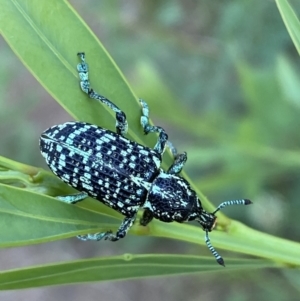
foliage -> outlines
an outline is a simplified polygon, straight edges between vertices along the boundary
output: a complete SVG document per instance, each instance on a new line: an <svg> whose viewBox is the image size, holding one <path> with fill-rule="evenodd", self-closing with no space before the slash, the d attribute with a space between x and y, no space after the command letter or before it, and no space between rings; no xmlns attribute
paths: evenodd
<svg viewBox="0 0 300 301"><path fill-rule="evenodd" d="M176 1L166 1L145 9L145 24L153 22L159 24L159 35L142 37L144 42L125 49L118 44L128 34L137 35L144 30L129 23L107 43L114 57L127 56L120 64L125 71L130 68L135 70L132 81L136 95L143 96L151 106L153 116L165 123L174 137L173 129L179 132L178 143L184 140L189 157L187 169L193 176L194 186L207 209L214 207L198 188L215 197L243 194L254 197L254 205L247 220L269 231L280 230L282 234L295 239L300 238L288 233L289 227L299 230L297 204L299 176L298 169L300 158L298 152L300 141L298 131L299 91L299 70L293 63L296 57L294 51L282 52L289 40L282 30L277 34L279 15L274 5L264 1L259 6L247 1L210 5L205 1L194 9L190 20L203 14L200 10L206 5L206 15L199 27L186 23L183 32L181 23L188 11ZM91 79L94 88L126 110L130 126L129 137L143 144L153 145L154 137L142 135L139 125L140 109L135 95L114 61L86 24L69 4L63 1L0 1L0 30L6 42L43 87L74 118L113 128L113 114L106 107L87 101L80 91L75 68L77 62L76 51L85 51L91 66ZM48 196L72 191L52 175L44 170L1 158L0 179L1 232L0 243L2 247L17 246L56 240L84 233L109 228L115 229L119 223L120 215L90 200L78 206L68 206ZM10 289L59 284L200 272L220 271L214 260L203 256L150 254L115 256L32 267L2 273L0 288ZM300 245L296 243L253 230L221 214L219 218L219 230L212 233L211 239L216 247L260 257L265 259L225 259L228 264L227 272L268 267L299 266ZM155 221L146 228L134 226L132 234L161 236L203 245L201 229L190 225L163 224ZM298 51L300 47L300 25L295 13L286 0L276 0L279 11ZM110 25L104 35L108 38L118 25L119 19L114 19L116 7L107 6L102 23ZM18 115L4 102L1 121L9 124L8 112ZM244 21L244 11L251 11L256 21L253 27ZM141 58L134 66L130 63L137 52L147 54L149 58ZM192 39L192 30L207 35L206 39ZM164 168L173 160L168 152L164 159ZM281 199L290 200L288 214ZM163 49L161 41L168 37L172 40ZM104 4L99 2L94 10L102 11ZM253 45L264 44L263 50L254 49ZM21 113L33 107L32 103L23 107ZM268 19L263 18L266 7L269 11ZM218 22L213 22L212 16L219 14ZM151 58L156 58L159 67L152 63ZM28 125L25 132L32 133L32 127ZM18 142L23 145L25 138L19 138ZM62 276L66 272L70 273L67 279ZM285 213L292 218L285 221ZM272 32L271 39L264 36ZM177 52L172 52L177 42ZM266 221L274 227L268 228Z"/></svg>

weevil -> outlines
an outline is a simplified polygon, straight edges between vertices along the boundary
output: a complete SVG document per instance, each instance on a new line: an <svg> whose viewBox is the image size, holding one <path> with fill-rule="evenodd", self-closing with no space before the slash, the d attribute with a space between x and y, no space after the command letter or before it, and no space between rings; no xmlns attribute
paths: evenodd
<svg viewBox="0 0 300 301"><path fill-rule="evenodd" d="M125 137L128 127L125 113L111 101L94 91L90 86L87 63L85 61L85 53L78 53L81 62L77 66L81 90L91 98L109 107L116 115L116 132L91 124L79 121L69 122L51 127L42 133L40 140L40 150L52 172L65 182L79 191L76 195L58 196L59 200L72 204L82 201L89 196L101 202L126 216L115 234L111 231L77 236L82 240L93 240L98 241L102 239L114 241L124 238L136 219L139 208L145 209L139 223L145 227L154 218L166 223L173 222L181 223L191 221L198 221L205 232L205 243L219 264L225 266L224 261L211 244L208 233L213 230L216 224L216 213L221 209L229 205L247 205L252 203L249 199L232 200L221 203L214 212L209 213L204 210L200 200L195 192L190 186L189 182L179 175L187 159L187 153L178 154L176 149L168 140L168 136L164 129L158 126L154 126L149 123L149 109L147 103L140 99L142 111L140 122L145 134L158 133L158 139L153 149L130 140ZM174 162L166 172L161 168L162 156L167 146L174 156Z"/></svg>

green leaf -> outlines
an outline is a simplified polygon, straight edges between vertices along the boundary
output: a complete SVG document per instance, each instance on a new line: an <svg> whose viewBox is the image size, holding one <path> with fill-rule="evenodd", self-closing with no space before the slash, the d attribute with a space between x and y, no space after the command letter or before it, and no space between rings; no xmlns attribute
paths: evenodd
<svg viewBox="0 0 300 301"><path fill-rule="evenodd" d="M0 274L0 290L17 289L55 285L70 284L97 281L117 280L126 279L138 279L142 277L164 276L188 274L196 273L217 272L222 271L223 267L216 265L215 261L211 258L180 255L166 255L162 254L154 255L137 255L125 254L122 256L117 256L106 258L105 257L40 266L16 270L7 271ZM268 261L260 260L230 260L227 271L256 269L258 268L274 267L278 266Z"/></svg>
<svg viewBox="0 0 300 301"><path fill-rule="evenodd" d="M276 0L276 3L278 7L280 13L287 29L299 54L300 54L300 23L295 12L294 11L287 0Z"/></svg>
<svg viewBox="0 0 300 301"><path fill-rule="evenodd" d="M287 58L283 56L279 56L277 60L276 69L277 78L284 95L288 102L294 105L295 108L299 109L300 105L299 97L300 91L300 78L298 73L296 69L292 64Z"/></svg>
<svg viewBox="0 0 300 301"><path fill-rule="evenodd" d="M74 236L78 234L85 234L91 232L104 231L108 229L117 229L119 225L120 221L108 216L105 209L101 212L94 212L88 209L77 206L71 206L46 195L42 195L22 189L6 185L0 184L0 226L2 230L0 238L0 246L4 247L25 245L50 241Z"/></svg>

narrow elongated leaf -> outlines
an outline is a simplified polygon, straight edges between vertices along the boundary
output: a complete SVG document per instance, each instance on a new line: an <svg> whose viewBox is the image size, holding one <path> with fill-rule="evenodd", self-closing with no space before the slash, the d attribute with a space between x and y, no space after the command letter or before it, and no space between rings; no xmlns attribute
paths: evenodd
<svg viewBox="0 0 300 301"><path fill-rule="evenodd" d="M204 257L177 255L138 255L124 254L126 255L106 258L99 258L54 264L9 271L0 273L0 290L17 289L21 289L33 287L39 287L48 285L69 284L96 281L118 280L125 279L146 277L189 274L194 273L204 273L210 271L220 272L223 268L217 265L213 259ZM269 267L277 267L274 263L262 260L230 260L227 271L245 269L253 269Z"/></svg>
<svg viewBox="0 0 300 301"><path fill-rule="evenodd" d="M72 206L45 195L42 195L22 189L6 185L0 184L0 225L1 229L0 242L0 246L14 246L25 245L32 243L45 242L58 239L75 236L77 234L84 234L90 232L104 231L108 229L116 229L120 222L114 218L110 217L105 214L97 213L91 211L77 206Z"/></svg>
<svg viewBox="0 0 300 301"><path fill-rule="evenodd" d="M287 29L299 54L300 54L300 22L296 14L290 4L289 4L288 0L276 0L276 3L278 7L280 13Z"/></svg>

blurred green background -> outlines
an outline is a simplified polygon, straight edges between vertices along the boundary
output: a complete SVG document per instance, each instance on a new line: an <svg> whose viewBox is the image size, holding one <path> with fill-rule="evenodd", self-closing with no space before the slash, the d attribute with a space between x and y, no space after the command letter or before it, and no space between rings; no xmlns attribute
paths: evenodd
<svg viewBox="0 0 300 301"><path fill-rule="evenodd" d="M166 129L171 140L179 150L188 152L188 160L185 170L203 192L217 205L224 200L248 197L254 201L255 205L248 208L228 208L224 213L259 230L296 241L300 241L300 207L298 197L300 193L300 156L298 151L300 146L300 77L299 58L274 2L253 0L209 1L139 1L135 0L123 1L85 1L69 1L97 35L123 72L137 95L149 102L152 120ZM107 300L207 300L299 300L300 277L298 271L284 270L263 270L228 274L225 270L217 274L159 279L149 279L68 287L33 289L22 292L0 292L2 300L14 300L22 298L30 300L50 300L54 298L68 300L96 299ZM39 152L38 141L40 133L49 126L71 119L60 106L49 96L20 62L1 38L1 49L0 87L2 97L0 103L0 147L1 155L30 165L47 167ZM120 254L129 252L140 253L161 252L198 254L208 252L205 248L162 239L128 236L126 240L113 244L83 243L74 239L15 249L1 250L0 261L3 269L59 260L68 260L73 258ZM300 1L290 1L296 11L300 14ZM85 49L74 49L74 53Z"/></svg>

